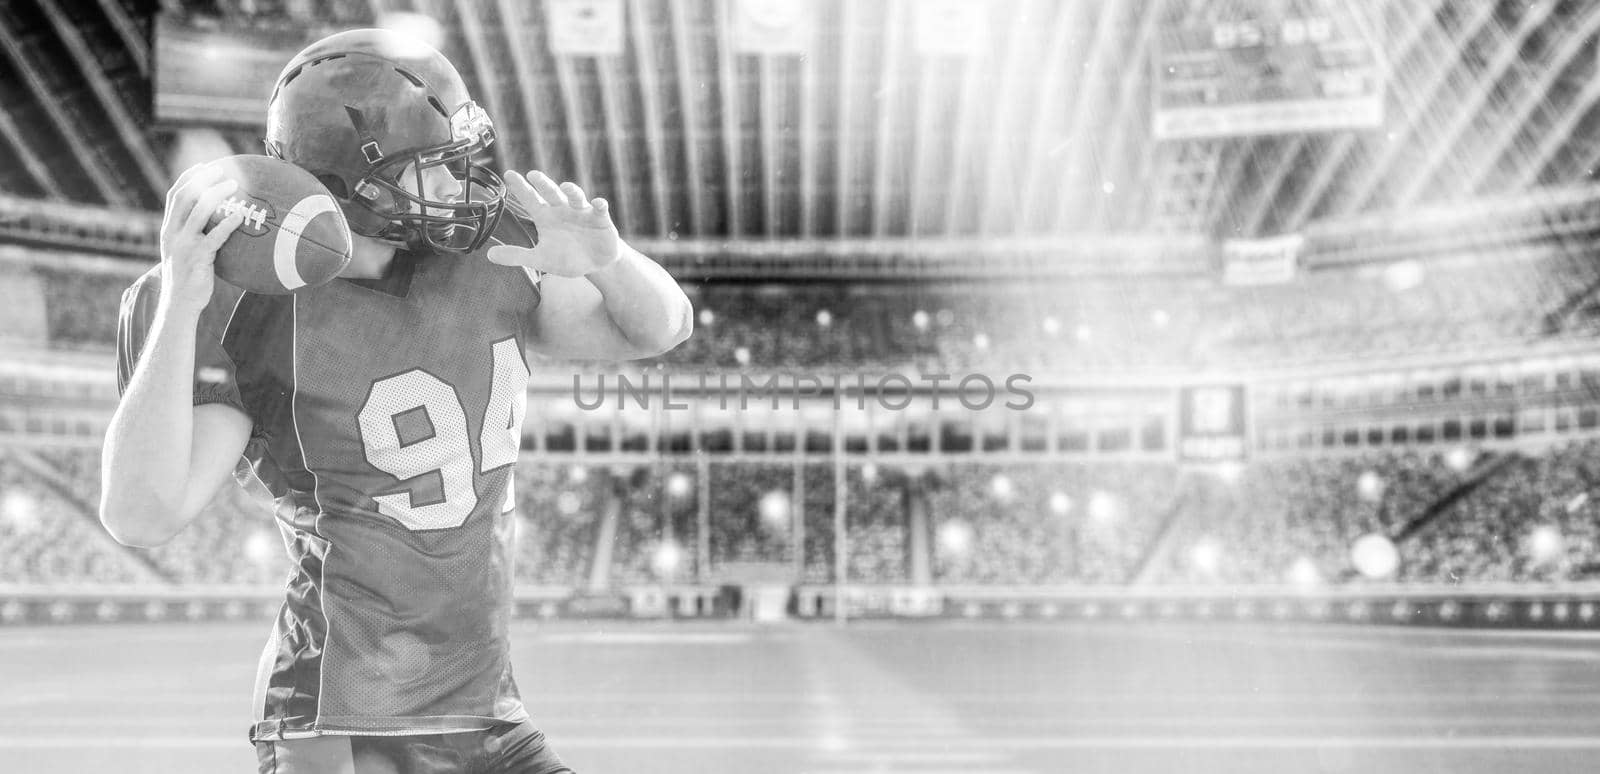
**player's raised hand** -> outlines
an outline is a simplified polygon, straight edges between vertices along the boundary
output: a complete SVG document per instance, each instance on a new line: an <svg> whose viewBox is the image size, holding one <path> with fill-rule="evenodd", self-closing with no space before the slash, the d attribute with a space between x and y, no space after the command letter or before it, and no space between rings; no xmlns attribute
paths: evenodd
<svg viewBox="0 0 1600 774"><path fill-rule="evenodd" d="M579 186L570 182L558 185L544 173L534 170L525 175L508 170L504 179L515 206L502 217L519 217L517 209L532 220L538 232L538 244L530 248L502 244L490 247L487 254L491 261L505 265L519 265L557 276L580 277L610 265L621 257L622 242L610 215L608 202L603 198L588 199Z"/></svg>
<svg viewBox="0 0 1600 774"><path fill-rule="evenodd" d="M209 303L214 285L214 263L216 252L242 221L242 212L233 212L207 231L206 226L210 217L237 186L237 182L226 178L221 170L206 164L198 164L183 172L168 191L160 239L162 292L161 303L175 309L198 313Z"/></svg>

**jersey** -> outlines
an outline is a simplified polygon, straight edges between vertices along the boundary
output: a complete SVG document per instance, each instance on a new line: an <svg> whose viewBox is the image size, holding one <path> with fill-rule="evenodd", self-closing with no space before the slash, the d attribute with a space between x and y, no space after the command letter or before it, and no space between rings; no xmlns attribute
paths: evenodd
<svg viewBox="0 0 1600 774"><path fill-rule="evenodd" d="M382 280L339 279L292 295L257 295L219 281L198 325L194 402L232 405L250 417L253 430L237 475L257 477L275 499L275 518L295 568L258 668L252 740L290 739L327 734L417 734L482 728L527 719L512 677L507 640L514 558L513 469L519 448L529 374L524 347L532 333L541 291L536 272L491 263L480 255L456 256L399 252ZM159 298L160 272L155 268L124 292L119 321L119 387L130 379Z"/></svg>

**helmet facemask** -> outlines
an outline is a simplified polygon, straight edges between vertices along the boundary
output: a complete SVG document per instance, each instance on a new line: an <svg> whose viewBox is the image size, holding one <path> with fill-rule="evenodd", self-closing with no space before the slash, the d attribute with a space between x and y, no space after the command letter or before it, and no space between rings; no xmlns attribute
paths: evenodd
<svg viewBox="0 0 1600 774"><path fill-rule="evenodd" d="M493 232L503 211L506 192L502 179L491 170L473 162L470 157L488 147L494 139L494 129L487 115L474 102L463 103L450 118L452 139L441 144L389 154L368 136L361 148L369 163L368 172L355 185L350 199L390 223L376 237L404 243L413 248L462 254L480 248ZM460 196L450 201L428 198L427 170L443 167L461 186ZM359 116L352 113L352 119L361 130Z"/></svg>
<svg viewBox="0 0 1600 774"><path fill-rule="evenodd" d="M398 246L447 253L469 253L487 244L506 205L504 182L488 168L472 163L472 157L490 146L496 136L491 120L472 100L456 68L437 50L388 30L368 29L339 32L308 45L283 68L269 100L265 143L268 154L297 164L320 178L339 202L353 233ZM446 171L458 185L441 186Z"/></svg>

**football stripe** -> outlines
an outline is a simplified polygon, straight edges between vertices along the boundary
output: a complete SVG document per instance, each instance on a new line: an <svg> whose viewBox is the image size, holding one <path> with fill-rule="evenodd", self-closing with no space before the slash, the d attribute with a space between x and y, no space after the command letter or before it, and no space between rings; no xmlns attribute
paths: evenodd
<svg viewBox="0 0 1600 774"><path fill-rule="evenodd" d="M330 196L319 194L301 199L284 217L274 242L274 269L281 284L288 290L295 290L307 284L298 270L297 261L299 237L311 220L318 215L329 212L338 212L337 205Z"/></svg>

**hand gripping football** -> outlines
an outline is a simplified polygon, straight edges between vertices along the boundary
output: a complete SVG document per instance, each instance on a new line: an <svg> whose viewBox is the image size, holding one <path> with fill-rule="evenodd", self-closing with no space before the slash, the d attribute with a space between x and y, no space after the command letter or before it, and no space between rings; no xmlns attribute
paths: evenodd
<svg viewBox="0 0 1600 774"><path fill-rule="evenodd" d="M239 184L237 189L210 217L208 228L235 211L241 211L245 219L216 253L215 270L218 277L245 290L265 294L284 294L325 284L346 267L352 256L352 237L344 215L327 188L310 173L288 162L261 155L236 155L210 162Z"/></svg>

